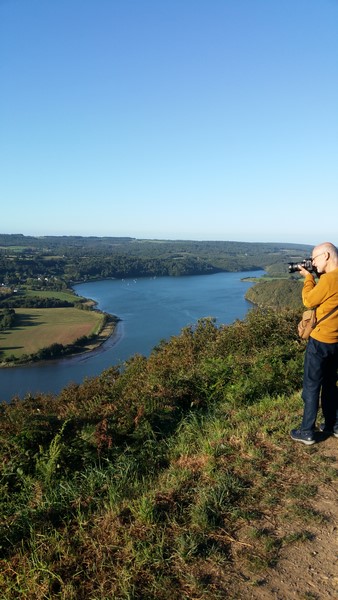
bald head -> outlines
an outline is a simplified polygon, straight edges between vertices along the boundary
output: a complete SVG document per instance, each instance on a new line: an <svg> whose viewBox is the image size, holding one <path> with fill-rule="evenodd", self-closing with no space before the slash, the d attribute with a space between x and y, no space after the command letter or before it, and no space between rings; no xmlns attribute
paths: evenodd
<svg viewBox="0 0 338 600"><path fill-rule="evenodd" d="M325 242L320 244L313 249L312 256L313 265L315 266L318 273L330 272L331 271L338 268L338 250L331 242Z"/></svg>

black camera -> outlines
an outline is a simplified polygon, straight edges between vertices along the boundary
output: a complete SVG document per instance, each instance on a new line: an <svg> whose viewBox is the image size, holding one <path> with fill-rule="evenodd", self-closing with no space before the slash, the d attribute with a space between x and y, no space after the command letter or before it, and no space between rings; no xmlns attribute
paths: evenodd
<svg viewBox="0 0 338 600"><path fill-rule="evenodd" d="M290 262L288 266L289 270L289 273L294 273L299 271L300 270L299 265L304 268L310 272L315 272L315 269L312 264L312 260L311 258L307 258L302 261L297 263Z"/></svg>

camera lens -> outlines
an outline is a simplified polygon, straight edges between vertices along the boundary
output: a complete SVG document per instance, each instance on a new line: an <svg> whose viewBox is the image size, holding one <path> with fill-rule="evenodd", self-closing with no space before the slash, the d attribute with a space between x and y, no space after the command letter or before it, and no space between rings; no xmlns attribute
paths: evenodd
<svg viewBox="0 0 338 600"><path fill-rule="evenodd" d="M288 267L289 269L289 273L294 273L299 271L299 268L298 263L289 263Z"/></svg>

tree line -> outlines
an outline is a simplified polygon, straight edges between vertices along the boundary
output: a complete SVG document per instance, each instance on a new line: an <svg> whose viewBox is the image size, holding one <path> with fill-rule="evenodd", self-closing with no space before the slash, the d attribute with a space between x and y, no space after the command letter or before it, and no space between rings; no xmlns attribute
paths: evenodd
<svg viewBox="0 0 338 600"><path fill-rule="evenodd" d="M0 330L4 330L8 329L12 327L15 321L15 310L12 308L6 308L2 310L0 310Z"/></svg>
<svg viewBox="0 0 338 600"><path fill-rule="evenodd" d="M244 271L258 269L271 270L275 273L287 275L287 262L300 260L309 254L310 247L305 245L287 244L201 241L136 240L132 238L104 238L69 236L35 238L31 236L1 234L0 239L0 283L13 286L22 281L28 281L31 287L46 289L63 289L74 282L92 279L156 276L174 276L207 274L222 271Z"/></svg>

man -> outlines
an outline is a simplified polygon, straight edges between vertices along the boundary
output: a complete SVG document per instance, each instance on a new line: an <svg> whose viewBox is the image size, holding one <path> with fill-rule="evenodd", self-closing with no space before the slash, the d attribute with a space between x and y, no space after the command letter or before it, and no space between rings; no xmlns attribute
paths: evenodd
<svg viewBox="0 0 338 600"><path fill-rule="evenodd" d="M304 402L304 409L302 422L300 428L291 431L292 439L308 445L316 443L314 434L320 396L324 422L319 429L328 435L333 435L338 438L338 395L337 380L338 358L338 250L333 244L326 242L315 247L312 254L312 265L319 278L316 284L314 276L299 264L299 272L305 278L302 293L303 304L308 308L316 308L317 322L331 311L334 311L315 327L309 337L305 354L303 387L302 398Z"/></svg>

